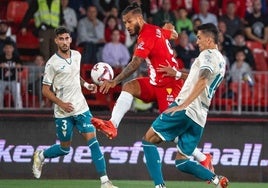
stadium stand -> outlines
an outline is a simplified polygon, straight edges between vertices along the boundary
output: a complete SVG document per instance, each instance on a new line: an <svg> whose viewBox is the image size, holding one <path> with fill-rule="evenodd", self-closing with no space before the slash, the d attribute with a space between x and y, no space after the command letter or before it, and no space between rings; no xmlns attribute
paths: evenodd
<svg viewBox="0 0 268 188"><path fill-rule="evenodd" d="M32 61L34 57L34 55L38 53L39 49L39 43L38 38L33 35L34 23L33 19L29 24L29 26L26 34L24 35L21 34L19 26L25 14L28 9L29 5L27 1L21 1L9 1L7 7L6 19L11 23L12 31L12 33L16 35L16 39L17 47L20 53L20 57L22 61Z"/></svg>

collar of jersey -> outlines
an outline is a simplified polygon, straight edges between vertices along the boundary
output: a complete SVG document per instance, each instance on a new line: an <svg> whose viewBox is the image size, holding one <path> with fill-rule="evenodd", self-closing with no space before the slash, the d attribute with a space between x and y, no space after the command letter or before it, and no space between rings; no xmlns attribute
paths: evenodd
<svg viewBox="0 0 268 188"><path fill-rule="evenodd" d="M69 61L61 56L56 52L56 55L62 59L66 61L66 63L70 65L71 63L72 65L72 57L71 59L72 54L70 50L70 61Z"/></svg>

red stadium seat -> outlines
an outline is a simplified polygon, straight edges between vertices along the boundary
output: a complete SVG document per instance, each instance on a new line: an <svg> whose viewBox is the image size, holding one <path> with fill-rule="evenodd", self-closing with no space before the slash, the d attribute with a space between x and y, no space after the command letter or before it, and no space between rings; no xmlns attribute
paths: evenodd
<svg viewBox="0 0 268 188"><path fill-rule="evenodd" d="M16 24L20 24L25 14L28 9L29 6L27 1L9 1L8 3L7 10L7 14L6 16L7 20Z"/></svg>
<svg viewBox="0 0 268 188"><path fill-rule="evenodd" d="M255 66L257 71L266 71L268 70L267 59L267 52L264 50L260 50L257 49L253 50L253 55L255 62Z"/></svg>
<svg viewBox="0 0 268 188"><path fill-rule="evenodd" d="M261 100L257 98L260 97L261 93L261 90L260 92L258 86L256 83L253 87L251 86L246 82L239 83L237 82L233 82L235 83L231 83L231 87L234 93L236 93L237 98L236 99L239 104L239 100L241 100L241 106L249 109L255 106L256 106L258 100ZM241 98L238 97L240 96ZM240 87L242 88L239 88Z"/></svg>
<svg viewBox="0 0 268 188"><path fill-rule="evenodd" d="M16 35L16 40L17 46L20 52L20 57L22 61L31 61L34 59L34 55L38 53L39 51L39 41L37 37L33 35L32 30L34 27L33 22L34 24L33 18L30 22L27 27L27 33L24 35L21 34L19 26L22 21L23 18L29 7L29 5L27 1L23 0L15 0L13 1L9 1L7 7L6 19L11 23L12 33Z"/></svg>
<svg viewBox="0 0 268 188"><path fill-rule="evenodd" d="M246 41L246 46L252 50L250 51L253 51L257 49L264 49L262 44L260 42L252 41Z"/></svg>

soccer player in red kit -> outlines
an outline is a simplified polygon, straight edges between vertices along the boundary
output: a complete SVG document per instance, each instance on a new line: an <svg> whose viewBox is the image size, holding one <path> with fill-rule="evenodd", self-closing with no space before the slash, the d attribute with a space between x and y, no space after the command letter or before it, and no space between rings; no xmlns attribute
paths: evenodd
<svg viewBox="0 0 268 188"><path fill-rule="evenodd" d="M161 28L155 25L147 24L143 18L141 9L138 4L134 2L125 9L122 13L123 17L123 21L127 29L131 36L135 36L138 35L136 48L135 48L133 57L129 64L123 69L121 73L112 80L108 81L106 80L100 87L100 92L107 93L109 89L114 87L135 72L142 63L146 61L148 69L148 77L142 77L136 78L124 84L120 94L113 109L111 119L107 121L96 118L92 118L91 121L96 128L96 129L100 130L111 139L117 136L117 129L121 120L125 114L131 107L134 97L138 98L145 102L151 102L156 101L160 112L163 112L174 100L180 91L184 81L180 78L186 78L187 74L179 71L179 66L174 56L174 53L169 42L170 39L175 39L178 37L178 33L174 29L174 25L167 23ZM203 165L209 166L212 168L210 155L203 154L196 148L196 157L194 152L194 157L199 161L207 163Z"/></svg>

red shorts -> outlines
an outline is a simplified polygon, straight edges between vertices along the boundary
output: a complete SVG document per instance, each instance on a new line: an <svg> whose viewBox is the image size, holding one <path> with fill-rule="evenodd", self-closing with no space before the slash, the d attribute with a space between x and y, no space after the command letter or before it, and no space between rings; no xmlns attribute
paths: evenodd
<svg viewBox="0 0 268 188"><path fill-rule="evenodd" d="M173 79L175 80L174 81L169 83L164 86L158 87L160 86L155 86L150 83L150 79L147 77L140 77L136 79L139 83L141 91L141 93L139 99L147 103L150 102L157 102L158 108L160 113L167 109L167 108L175 99L179 93L183 85L184 81L180 79L178 80Z"/></svg>

